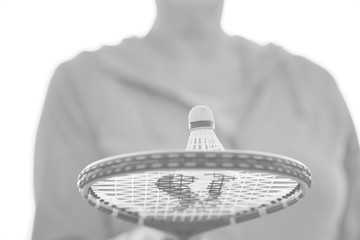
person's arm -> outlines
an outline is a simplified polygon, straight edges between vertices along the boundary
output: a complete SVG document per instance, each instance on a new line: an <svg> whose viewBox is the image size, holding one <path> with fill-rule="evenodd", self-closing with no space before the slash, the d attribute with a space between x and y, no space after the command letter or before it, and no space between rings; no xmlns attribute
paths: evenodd
<svg viewBox="0 0 360 240"><path fill-rule="evenodd" d="M344 156L342 160L343 168L346 178L346 183L347 193L344 212L340 223L340 229L338 239L341 240L360 240L360 171L360 149L356 131L350 112L344 99L333 77L328 73L325 74L329 79L328 83L329 91L331 97L328 99L328 103L333 112L333 117L343 119L337 123L342 125L338 127L344 127L344 145Z"/></svg>
<svg viewBox="0 0 360 240"><path fill-rule="evenodd" d="M360 240L360 169L360 149L356 131L350 112L335 80L327 71L322 71L327 81L326 89L328 90L327 106L332 112L332 117L338 119L336 127L343 128L344 130L344 153L342 161L342 165L346 178L346 190L345 206L342 218L339 223L340 225L338 240Z"/></svg>
<svg viewBox="0 0 360 240"><path fill-rule="evenodd" d="M360 152L358 140L354 126L350 124L349 136L348 137L347 149L344 161L344 168L346 172L347 179L348 185L348 198L346 204L346 208L345 212L344 217L341 224L341 230L339 240L360 240L360 175Z"/></svg>
<svg viewBox="0 0 360 240"><path fill-rule="evenodd" d="M345 208L341 219L339 219L339 235L337 239L342 240L360 240L360 154L360 150L355 127L346 103L340 91L336 81L328 71L317 65L302 57L296 57L295 66L303 66L294 72L300 76L304 75L304 79L311 80L312 88L315 89L323 104L322 106L327 109L329 120L332 120L333 127L338 129L334 129L334 131L338 130L342 132L344 140L341 144L343 144L344 154L340 160L346 177L346 185L343 186L347 188L347 194L345 197Z"/></svg>
<svg viewBox="0 0 360 240"><path fill-rule="evenodd" d="M78 88L69 76L66 65L62 64L56 71L50 83L37 133L35 151L34 184L36 209L33 229L32 240L45 240L106 239L107 230L105 225L108 217L90 207L81 197L77 188L77 177L82 168L99 157L94 144L94 136L90 118L86 111L86 107Z"/></svg>

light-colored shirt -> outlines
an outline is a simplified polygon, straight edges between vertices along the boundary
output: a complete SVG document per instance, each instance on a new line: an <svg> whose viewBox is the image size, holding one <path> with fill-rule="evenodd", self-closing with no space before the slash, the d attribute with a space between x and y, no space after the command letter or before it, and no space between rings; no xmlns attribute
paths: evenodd
<svg viewBox="0 0 360 240"><path fill-rule="evenodd" d="M291 54L285 50L272 44L263 46L239 37L233 37L233 47L241 59L242 84L238 94L232 95L229 104L208 100L177 86L170 80L172 72L168 67L169 61L151 45L138 38L127 39L117 46L105 46L95 52L84 52L59 66L51 80L38 130L35 154L35 187L36 209L33 236L33 240L95 239L108 239L131 229L135 225L111 217L94 209L81 198L76 185L78 174L85 166L96 160L110 156L137 151L165 149L184 149L187 142L187 115L192 106L205 104L212 108L215 116L217 135L225 148L262 151L285 155L301 161L311 169L313 177L313 185L308 195L294 206L268 216L206 233L208 239L244 239L248 240L263 239L271 240L294 239L324 240L343 239L359 239L360 213L359 151L357 139L351 118L334 80L327 71L305 58ZM221 79L210 84L223 84Z"/></svg>

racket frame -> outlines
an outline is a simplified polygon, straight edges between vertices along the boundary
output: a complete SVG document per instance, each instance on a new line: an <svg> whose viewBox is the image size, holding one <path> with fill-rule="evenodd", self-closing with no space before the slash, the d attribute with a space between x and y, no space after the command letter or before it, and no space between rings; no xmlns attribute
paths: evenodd
<svg viewBox="0 0 360 240"><path fill-rule="evenodd" d="M124 154L106 158L95 162L84 168L79 175L78 180L78 187L81 194L88 203L99 210L120 219L137 224L151 227L177 235L181 239L186 239L191 236L220 227L235 224L269 214L283 209L296 203L307 194L311 184L311 171L301 162L291 158L279 155L256 151L238 150L229 150L221 152L206 151L162 150L156 151L137 152L128 154ZM214 220L192 223L194 222L179 222L175 223L156 219L152 217L143 218L134 212L130 212L125 209L114 207L102 200L94 196L91 188L92 184L104 179L119 176L125 174L159 171L177 171L196 170L217 171L221 170L228 171L235 171L239 170L260 172L276 174L282 177L288 178L297 182L299 184L286 196L274 200L267 204L238 213L235 215Z"/></svg>

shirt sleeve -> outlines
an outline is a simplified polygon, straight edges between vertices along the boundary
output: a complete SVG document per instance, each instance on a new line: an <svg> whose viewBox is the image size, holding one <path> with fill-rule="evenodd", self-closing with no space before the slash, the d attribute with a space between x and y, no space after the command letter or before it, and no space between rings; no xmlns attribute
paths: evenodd
<svg viewBox="0 0 360 240"><path fill-rule="evenodd" d="M35 147L34 166L34 186L36 207L32 239L37 240L55 240L106 239L109 232L107 225L108 216L91 208L82 198L77 189L77 177L79 173L87 164L98 159L99 155L94 144L95 139L89 115L86 111L86 105L82 98L81 91L76 87L63 63L55 72L49 86L37 132Z"/></svg>
<svg viewBox="0 0 360 240"><path fill-rule="evenodd" d="M332 117L334 118L338 117L342 120L337 123L344 126L344 153L342 161L343 169L345 173L346 181L347 193L344 211L340 224L340 229L338 239L341 240L359 240L360 238L360 183L360 151L357 133L350 112L334 78L327 71L324 76L328 76L327 88L329 87L330 98L327 103L328 107L333 111ZM336 127L343 127L341 126L333 126ZM335 191L333 194L337 194Z"/></svg>
<svg viewBox="0 0 360 240"><path fill-rule="evenodd" d="M347 142L346 151L344 162L344 168L346 172L347 179L348 185L348 196L344 216L341 223L341 229L339 239L344 240L356 240L360 239L360 199L360 152L358 140L354 125L351 123L350 125Z"/></svg>
<svg viewBox="0 0 360 240"><path fill-rule="evenodd" d="M301 73L305 74L306 78L311 79L313 83L309 89L315 89L318 97L317 100L321 101L321 105L329 118L334 131L341 132L340 136L344 139L338 142L344 150L342 159L340 159L341 166L346 178L346 185L345 207L341 219L339 219L339 240L360 240L360 180L360 151L357 133L347 105L341 93L336 81L328 71L304 58L297 57L297 63L302 66L306 66L306 68L301 68L302 72L296 72L302 77ZM334 196L339 193L333 192Z"/></svg>
<svg viewBox="0 0 360 240"><path fill-rule="evenodd" d="M357 133L350 112L344 99L336 83L336 82L330 74L326 72L329 79L327 87L330 87L330 93L331 99L329 99L328 106L333 110L334 114L332 115L335 119L336 115L343 120L338 122L345 126L344 129L344 156L342 160L343 165L343 169L345 173L346 179L347 194L343 216L340 223L340 229L338 239L341 240L359 240L360 238L360 184L360 151ZM335 191L333 194L337 194Z"/></svg>

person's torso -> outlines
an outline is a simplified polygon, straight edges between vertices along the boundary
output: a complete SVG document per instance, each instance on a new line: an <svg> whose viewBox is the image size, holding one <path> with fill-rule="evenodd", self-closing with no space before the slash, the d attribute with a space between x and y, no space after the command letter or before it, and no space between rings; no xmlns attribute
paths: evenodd
<svg viewBox="0 0 360 240"><path fill-rule="evenodd" d="M313 185L308 195L298 203L284 210L265 217L253 220L233 226L219 229L205 234L211 239L245 239L249 240L262 239L272 240L287 239L301 239L326 240L335 239L344 205L344 193L345 180L341 161L344 157L345 137L341 129L335 128L331 117L314 106L303 113L299 107L300 95L294 97L293 93L283 81L286 74L279 70L267 76L268 80L264 84L247 89L241 89L238 95L232 95L232 111L226 117L221 113L228 112L223 98L219 98L219 104L215 104L217 100L214 96L209 106L213 105L218 137L225 148L263 151L288 156L301 161L309 167L313 176ZM184 92L178 94L175 85L172 93L168 93L157 89L156 85L152 87L130 83L133 80L123 81L122 77L110 74L91 76L98 79L92 87L96 90L96 96L91 110L96 129L98 149L103 157L138 151L169 149L185 149L188 137L187 126L187 114L191 107L198 104L207 104L205 98L198 98L192 94ZM115 229L121 229L121 220L112 222ZM229 127L226 118L234 117Z"/></svg>

